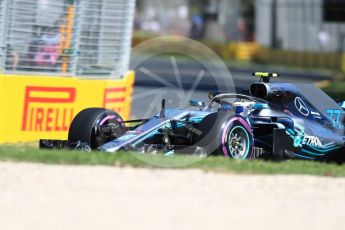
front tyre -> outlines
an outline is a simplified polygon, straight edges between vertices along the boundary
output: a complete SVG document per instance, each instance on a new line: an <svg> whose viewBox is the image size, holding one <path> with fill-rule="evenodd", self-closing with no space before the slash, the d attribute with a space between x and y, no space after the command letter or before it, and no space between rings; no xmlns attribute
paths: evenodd
<svg viewBox="0 0 345 230"><path fill-rule="evenodd" d="M74 118L70 127L68 137L68 141L71 143L79 142L86 143L92 148L90 149L96 149L106 142L117 137L122 135L126 132L126 128L124 124L123 120L120 115L113 111L107 109L99 108L89 108L82 111ZM101 132L102 127L108 127L109 133L105 132Z"/></svg>

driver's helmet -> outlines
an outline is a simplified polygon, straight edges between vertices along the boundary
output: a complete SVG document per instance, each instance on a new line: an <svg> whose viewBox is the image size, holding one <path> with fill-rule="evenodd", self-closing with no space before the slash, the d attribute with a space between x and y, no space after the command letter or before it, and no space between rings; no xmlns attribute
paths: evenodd
<svg viewBox="0 0 345 230"><path fill-rule="evenodd" d="M229 111L233 110L233 106L232 106L228 104L222 104L220 110L223 111Z"/></svg>

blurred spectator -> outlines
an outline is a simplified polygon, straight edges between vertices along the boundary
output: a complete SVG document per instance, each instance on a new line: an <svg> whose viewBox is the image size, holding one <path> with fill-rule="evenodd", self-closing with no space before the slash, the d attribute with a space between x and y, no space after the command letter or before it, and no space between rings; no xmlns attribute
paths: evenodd
<svg viewBox="0 0 345 230"><path fill-rule="evenodd" d="M189 12L189 10L187 6L185 5L179 5L177 9L178 15L179 18L182 19L187 19Z"/></svg>
<svg viewBox="0 0 345 230"><path fill-rule="evenodd" d="M135 10L134 25L134 30L136 31L142 29L140 14L138 10L138 9Z"/></svg>
<svg viewBox="0 0 345 230"><path fill-rule="evenodd" d="M204 26L204 22L202 17L198 15L194 16L193 15L191 22L191 26L190 30L189 37L193 39L199 39L203 38Z"/></svg>
<svg viewBox="0 0 345 230"><path fill-rule="evenodd" d="M54 28L50 28L48 27L45 32L41 38L42 42L47 46L51 45L55 45L59 44L60 38L60 37L58 29Z"/></svg>
<svg viewBox="0 0 345 230"><path fill-rule="evenodd" d="M37 26L33 26L33 32L31 41L28 48L28 51L25 58L26 65L28 70L30 70L29 68L30 66L34 66L36 65L35 61L35 57L39 50L43 45L43 43L41 39L44 28Z"/></svg>
<svg viewBox="0 0 345 230"><path fill-rule="evenodd" d="M142 28L143 30L155 33L159 33L161 29L161 28L160 24L156 18L154 18L152 19L147 21L142 24Z"/></svg>
<svg viewBox="0 0 345 230"><path fill-rule="evenodd" d="M321 29L318 34L318 40L320 47L321 50L323 51L327 50L330 42L330 37L329 35L325 30Z"/></svg>
<svg viewBox="0 0 345 230"><path fill-rule="evenodd" d="M60 37L59 33L57 29L49 28L47 28L41 39L43 45L35 56L35 63L40 66L47 66L51 67L56 65L59 57L58 48Z"/></svg>
<svg viewBox="0 0 345 230"><path fill-rule="evenodd" d="M33 26L33 32L31 41L28 47L28 51L25 58L26 70L37 70L34 68L29 68L34 66L47 67L51 70L55 70L62 52L62 45L64 41L64 34L63 29L65 28L66 20L66 15L62 14L55 22L52 27L44 26Z"/></svg>
<svg viewBox="0 0 345 230"><path fill-rule="evenodd" d="M14 51L10 45L7 45L6 54L6 69L16 70L20 59L18 54Z"/></svg>
<svg viewBox="0 0 345 230"><path fill-rule="evenodd" d="M155 33L159 33L161 29L161 26L159 21L158 14L157 10L153 7L149 7L147 11L147 20L144 20L142 23L142 28L143 30Z"/></svg>
<svg viewBox="0 0 345 230"><path fill-rule="evenodd" d="M190 13L187 0L178 0L174 1L162 0L137 0L137 7L134 22L134 29L138 31L146 32L154 34L161 34L183 36L188 36L190 32Z"/></svg>

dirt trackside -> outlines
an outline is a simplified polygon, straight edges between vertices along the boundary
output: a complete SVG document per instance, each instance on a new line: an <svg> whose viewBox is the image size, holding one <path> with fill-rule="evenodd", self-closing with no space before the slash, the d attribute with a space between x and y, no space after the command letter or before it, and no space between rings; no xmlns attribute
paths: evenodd
<svg viewBox="0 0 345 230"><path fill-rule="evenodd" d="M340 229L345 226L345 179L341 178L336 179L324 177L300 176L244 176L225 174L205 173L199 170L159 170L89 166L55 166L36 164L26 164L0 163L0 229L10 230L29 229L35 230L58 229L198 229L313 229Z"/></svg>

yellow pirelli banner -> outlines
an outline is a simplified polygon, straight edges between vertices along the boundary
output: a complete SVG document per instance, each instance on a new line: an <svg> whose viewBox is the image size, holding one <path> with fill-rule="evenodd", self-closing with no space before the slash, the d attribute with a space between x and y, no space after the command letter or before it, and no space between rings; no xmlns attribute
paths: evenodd
<svg viewBox="0 0 345 230"><path fill-rule="evenodd" d="M131 98L133 90L134 78L134 72L130 72L122 79L113 79L109 80L99 79L84 79L68 77L36 76L8 75L0 75L0 143L11 143L35 141L39 139L67 139L69 127L75 115L80 111L89 107L104 107L116 111L125 119L129 118L131 111Z"/></svg>

